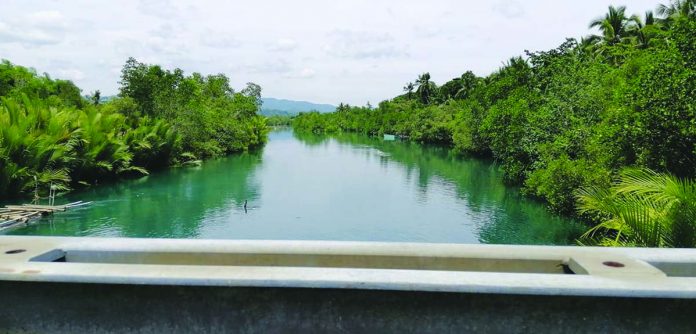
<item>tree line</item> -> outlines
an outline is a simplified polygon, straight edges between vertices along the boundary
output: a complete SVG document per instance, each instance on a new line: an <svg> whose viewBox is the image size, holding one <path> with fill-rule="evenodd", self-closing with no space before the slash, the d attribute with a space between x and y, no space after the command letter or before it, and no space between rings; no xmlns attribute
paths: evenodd
<svg viewBox="0 0 696 334"><path fill-rule="evenodd" d="M628 15L625 7L609 7L608 12L592 21L588 26L596 29L597 34L578 39L569 38L555 49L535 52L525 51L525 55L511 58L499 69L484 78L468 71L438 87L427 72L403 87L404 94L380 103L377 108L341 105L331 114L306 113L294 118L293 125L298 131L321 133L348 131L372 135L393 134L416 141L448 145L461 154L494 158L504 172L505 182L522 186L524 193L546 201L551 209L562 214L576 215L597 226L587 237L595 242L610 244L658 246L696 246L696 204L694 183L688 180L696 175L696 0L676 0L641 15ZM625 175L627 168L638 168L643 170ZM677 211L691 215L677 219ZM669 204L661 207L647 204L657 202ZM647 232L661 237L646 237ZM611 209L606 203L617 205Z"/></svg>
<svg viewBox="0 0 696 334"><path fill-rule="evenodd" d="M251 82L241 91L232 90L228 78L223 74L205 76L198 73L187 75L180 69L166 70L157 65L143 64L130 57L123 68L118 96L103 103L99 90L90 96L82 96L79 88L70 81L53 79L47 74L39 75L32 69L15 65L4 59L0 64L0 199L32 195L41 197L51 186L64 191L122 177L142 176L151 171L175 165L195 164L201 159L247 150L265 142L267 131L265 119L257 113L260 105L261 88Z"/></svg>

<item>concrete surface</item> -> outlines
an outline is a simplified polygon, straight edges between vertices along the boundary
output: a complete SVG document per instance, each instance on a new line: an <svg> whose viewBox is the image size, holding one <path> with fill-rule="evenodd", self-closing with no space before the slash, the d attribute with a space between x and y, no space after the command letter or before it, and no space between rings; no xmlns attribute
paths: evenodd
<svg viewBox="0 0 696 334"><path fill-rule="evenodd" d="M514 333L519 332L694 332L696 319L692 314L696 303L696 249L658 249L351 242L78 238L0 236L0 332L19 333L139 332L143 333L234 332L252 333L297 332L400 332L437 333L478 331Z"/></svg>
<svg viewBox="0 0 696 334"><path fill-rule="evenodd" d="M17 282L0 282L0 289L3 305L0 315L0 332L21 333L301 333L610 333L692 333L696 325L696 319L693 315L696 303L694 299L650 299L519 295L335 289L263 288L160 286Z"/></svg>
<svg viewBox="0 0 696 334"><path fill-rule="evenodd" d="M0 236L0 280L18 281L128 284L270 287L331 288L521 294L674 298L696 298L695 266L696 262L696 249L649 249L445 244L425 244L301 241L269 241L73 238ZM566 268L572 270L576 275L562 274ZM608 266L604 263L620 263L621 267Z"/></svg>

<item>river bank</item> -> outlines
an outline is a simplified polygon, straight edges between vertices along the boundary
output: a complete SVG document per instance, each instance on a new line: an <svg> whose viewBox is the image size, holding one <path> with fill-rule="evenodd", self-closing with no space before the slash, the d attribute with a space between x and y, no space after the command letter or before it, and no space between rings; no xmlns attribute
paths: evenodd
<svg viewBox="0 0 696 334"><path fill-rule="evenodd" d="M206 161L199 167L165 170L140 179L99 186L66 195L61 200L70 201L76 199L93 201L90 207L65 213L36 225L11 232L20 235L243 239L390 241L514 244L573 244L584 229L574 221L549 213L542 204L521 195L518 188L505 186L496 167L486 160L464 159L450 154L447 149L400 141L388 142L360 135L325 136L300 134L284 127L270 133L268 142L263 148L232 156Z"/></svg>

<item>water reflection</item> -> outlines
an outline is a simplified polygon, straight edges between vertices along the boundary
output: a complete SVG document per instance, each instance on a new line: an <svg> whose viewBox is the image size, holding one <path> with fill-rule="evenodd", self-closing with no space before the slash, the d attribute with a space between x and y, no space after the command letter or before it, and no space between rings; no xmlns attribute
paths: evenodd
<svg viewBox="0 0 696 334"><path fill-rule="evenodd" d="M409 142L387 141L351 134L328 136L295 133L286 129L270 133L270 141L263 150L207 162L198 168L180 168L154 174L146 178L96 187L72 194L61 201L94 201L93 205L58 215L51 221L11 232L15 234L46 235L253 239L342 240L476 243L571 244L580 231L573 222L549 214L541 204L522 197L517 189L503 186L500 173L490 162L457 157L444 148L424 146Z"/></svg>
<svg viewBox="0 0 696 334"><path fill-rule="evenodd" d="M582 226L571 220L550 214L542 204L522 196L518 188L506 186L502 183L502 174L492 162L480 159L470 159L459 157L446 148L434 146L422 145L410 142L385 141L356 134L343 133L329 137L341 144L363 149L366 156L379 156L379 163L384 166L394 162L406 170L406 182L411 182L415 175L420 193L419 201L425 201L429 186L434 185L441 191L450 188L454 190L451 194L462 200L471 214L470 219L475 222L479 242L495 244L571 244L583 231ZM297 139L311 146L328 142L328 137L304 133L294 133Z"/></svg>
<svg viewBox="0 0 696 334"><path fill-rule="evenodd" d="M41 224L15 231L14 234L86 235L97 236L154 237L194 238L199 236L200 225L208 217L232 211L244 211L244 201L256 202L261 192L260 184L253 174L262 162L262 150L222 159L206 162L204 167L179 168L155 174L141 179L110 184L71 194L61 200L67 202L79 200L94 202L89 206L54 216L47 224Z"/></svg>

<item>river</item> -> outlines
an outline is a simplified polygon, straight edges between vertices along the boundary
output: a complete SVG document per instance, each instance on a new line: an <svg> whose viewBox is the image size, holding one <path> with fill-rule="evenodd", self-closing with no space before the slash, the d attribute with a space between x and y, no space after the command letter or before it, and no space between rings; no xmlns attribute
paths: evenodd
<svg viewBox="0 0 696 334"><path fill-rule="evenodd" d="M492 162L457 157L444 148L397 141L389 141L357 135L322 136L295 134L290 128L271 131L268 144L257 151L205 162L201 167L175 168L138 179L97 186L61 197L59 202L92 201L91 205L46 218L33 225L11 231L7 234L26 235L172 238L343 240L517 244L572 244L583 229L574 221L548 213L542 203L523 197L517 188L503 185L501 174Z"/></svg>

